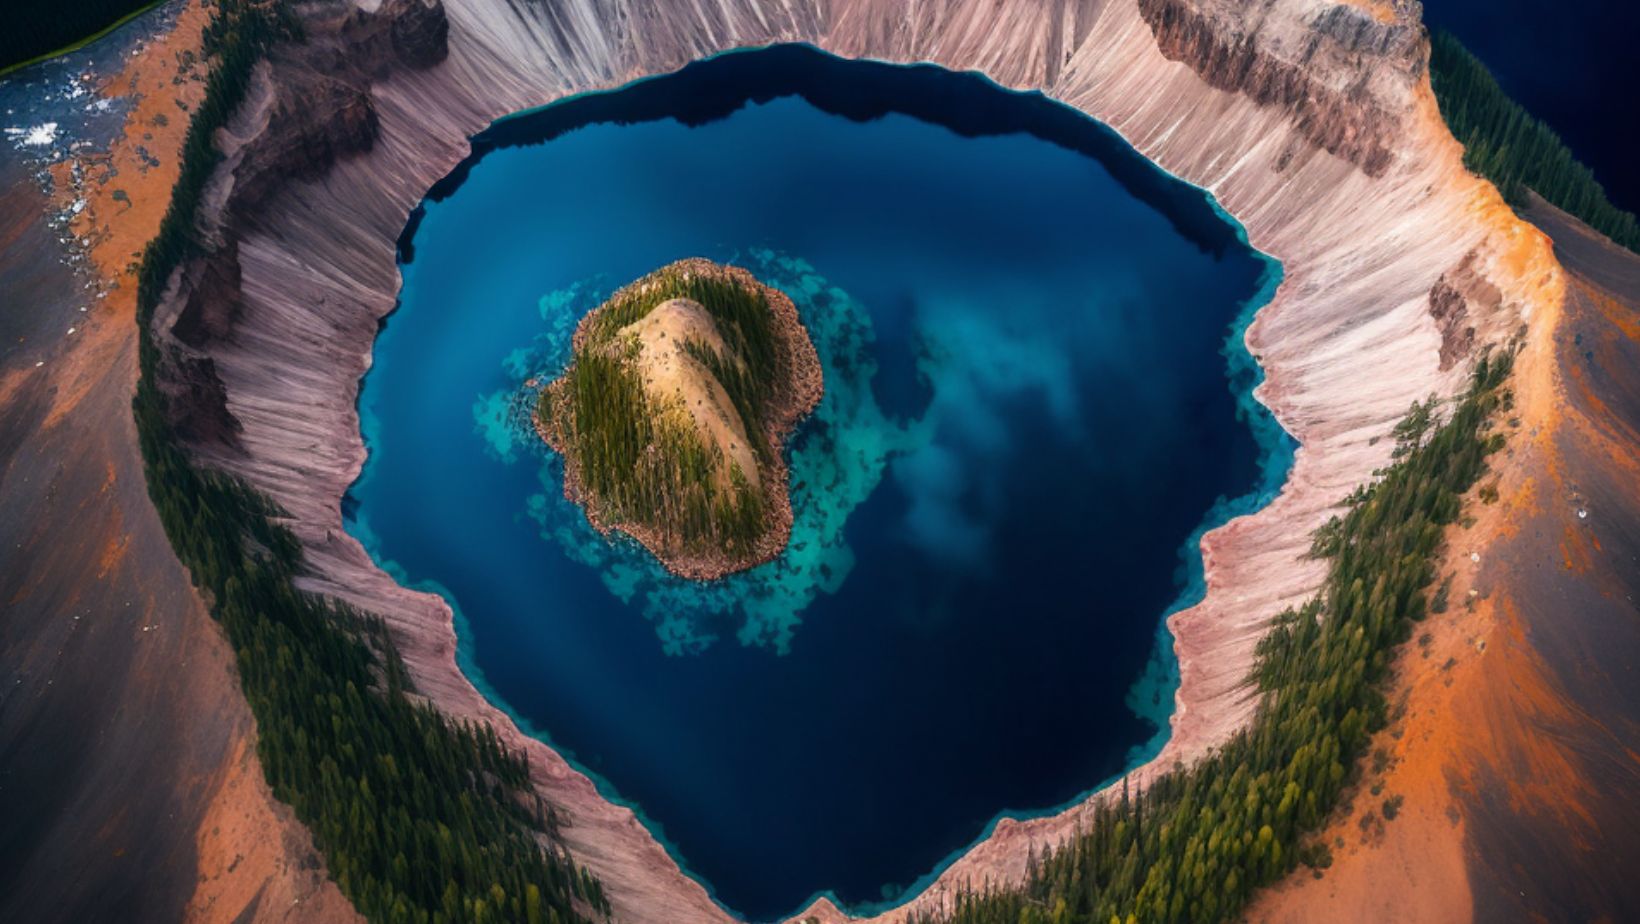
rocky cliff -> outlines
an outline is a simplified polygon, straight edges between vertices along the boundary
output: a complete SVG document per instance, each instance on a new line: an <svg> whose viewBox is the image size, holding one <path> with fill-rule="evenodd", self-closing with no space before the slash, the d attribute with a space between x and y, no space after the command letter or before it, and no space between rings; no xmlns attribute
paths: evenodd
<svg viewBox="0 0 1640 924"><path fill-rule="evenodd" d="M308 549L308 586L385 616L420 690L452 714L495 723L508 741L529 750L537 787L570 820L564 835L574 855L604 879L621 920L716 921L727 918L627 810L604 801L589 781L482 699L457 669L450 611L440 598L398 587L341 527L340 499L365 459L354 402L380 320L392 309L398 284L393 245L413 205L468 152L467 137L501 114L667 70L724 48L807 40L835 53L980 70L1006 86L1038 89L1109 124L1164 168L1206 188L1246 227L1252 244L1282 261L1286 280L1246 336L1268 377L1258 394L1302 445L1284 490L1265 510L1212 531L1203 541L1209 593L1201 604L1171 619L1182 671L1170 742L1140 777L1204 753L1248 720L1256 705L1245 680L1254 645L1271 615L1311 594L1323 572L1301 556L1309 532L1387 457L1389 426L1415 398L1455 389L1468 357L1560 298L1561 277L1540 235L1515 219L1490 186L1468 175L1430 95L1416 3L1184 0L578 0L554 4L503 0L362 0L309 6L307 42L281 51L257 73L251 99L226 132L207 223L215 253L181 272L156 322L167 345L168 387L179 422L203 418L196 453L275 496ZM935 907L964 883L1005 882L1023 875L1028 849L1058 842L1074 831L1082 812L1076 807L1052 818L1002 824L907 907ZM811 912L827 920L841 916L823 900Z"/></svg>
<svg viewBox="0 0 1640 924"><path fill-rule="evenodd" d="M344 2L314 4L304 14L302 43L279 45L259 68L255 90L228 129L219 133L218 144L226 156L213 181L211 209L202 228L214 245L208 255L184 269L178 297L160 315L159 325L173 334L166 364L161 367L161 385L172 398L172 423L187 436L231 448L240 428L228 409L208 344L228 339L242 304L238 240L244 229L257 221L264 203L290 182L319 179L340 159L371 151L380 127L369 87L398 69L432 67L447 56L448 21L437 1L390 0L369 12Z"/></svg>

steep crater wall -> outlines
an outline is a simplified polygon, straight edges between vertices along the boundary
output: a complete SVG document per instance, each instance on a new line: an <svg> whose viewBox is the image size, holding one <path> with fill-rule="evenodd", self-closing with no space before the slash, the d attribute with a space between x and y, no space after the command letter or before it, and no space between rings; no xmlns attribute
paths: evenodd
<svg viewBox="0 0 1640 924"><path fill-rule="evenodd" d="M421 692L452 714L494 722L509 742L528 751L538 788L570 820L563 834L574 855L604 880L622 920L713 921L727 917L625 808L607 803L589 780L487 703L457 669L450 610L440 597L398 587L342 527L340 500L365 460L355 402L380 320L393 308L399 283L393 246L414 204L468 152L468 137L499 116L592 89L607 88L730 48L802 40L840 54L980 70L1005 87L1039 90L1111 125L1161 166L1212 191L1259 248L1283 262L1286 280L1246 336L1268 377L1258 394L1302 445L1280 498L1206 536L1207 598L1171 620L1182 672L1169 744L1139 780L1224 742L1257 708L1246 679L1256 641L1273 615L1314 592L1323 567L1303 559L1308 533L1388 456L1387 428L1417 398L1454 389L1474 352L1510 334L1542 299L1559 299L1559 274L1540 235L1516 220L1490 187L1467 174L1429 94L1417 4L1372 1L1371 8L1297 0L1039 0L894 2L866 0L524 3L513 0L365 0L308 6L305 44L281 49L258 71L250 100L218 139L227 155L213 182L205 230L214 252L183 269L155 322L166 357L161 373L174 418L199 457L270 493L290 514L312 570L304 585L384 616ZM964 883L1005 882L1023 875L1027 849L1059 842L1076 830L1080 807L1050 818L1004 823L893 916L941 902ZM811 913L839 917L823 899Z"/></svg>

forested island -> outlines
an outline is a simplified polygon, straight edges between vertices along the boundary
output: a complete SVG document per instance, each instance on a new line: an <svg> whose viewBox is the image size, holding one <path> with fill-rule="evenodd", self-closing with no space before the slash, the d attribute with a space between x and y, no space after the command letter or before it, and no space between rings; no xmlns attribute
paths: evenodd
<svg viewBox="0 0 1640 924"><path fill-rule="evenodd" d="M784 549L793 525L783 447L796 425L818 405L823 388L819 359L790 299L744 270L688 258L661 268L621 289L577 324L570 366L539 393L535 415L536 432L565 458L565 492L602 534L617 530L639 541L675 575L708 581L768 561Z"/></svg>

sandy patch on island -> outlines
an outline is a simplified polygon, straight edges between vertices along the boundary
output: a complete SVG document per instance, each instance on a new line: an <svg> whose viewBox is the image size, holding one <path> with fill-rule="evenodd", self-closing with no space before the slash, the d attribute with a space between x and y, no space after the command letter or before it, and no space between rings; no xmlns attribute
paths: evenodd
<svg viewBox="0 0 1640 924"><path fill-rule="evenodd" d="M657 408L682 408L693 422L695 431L705 436L709 445L715 445L729 463L738 467L754 490L761 482L755 457L742 421L723 385L684 346L691 342L707 347L723 358L731 355L713 319L699 303L687 298L673 298L657 306L639 320L621 329L616 338L636 337L640 348L635 362L647 393ZM732 489L733 482L728 465L715 466L713 475L721 488Z"/></svg>

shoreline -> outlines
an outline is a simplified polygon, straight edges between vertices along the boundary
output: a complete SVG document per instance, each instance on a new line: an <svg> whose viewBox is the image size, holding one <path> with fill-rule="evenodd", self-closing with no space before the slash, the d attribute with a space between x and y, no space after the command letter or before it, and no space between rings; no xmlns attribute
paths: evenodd
<svg viewBox="0 0 1640 924"><path fill-rule="evenodd" d="M785 355L785 382L771 407L771 422L764 430L768 454L759 466L765 510L765 526L750 552L738 559L718 554L694 555L663 553L666 538L660 530L642 524L607 522L604 514L591 503L582 484L579 461L564 450L556 436L543 422L537 408L531 407L531 423L536 435L564 460L564 497L578 507L596 531L608 539L612 532L621 532L640 544L670 573L685 580L711 581L761 565L782 555L789 542L793 520L786 455L787 443L799 424L816 409L823 397L823 378L817 353L791 299L776 288L764 284L744 268L718 264L702 258L686 258L672 262L622 287L578 321L572 337L572 357L583 348L589 323L616 300L661 272L676 270L729 280L764 297L773 320L773 328ZM542 387L541 394L548 394L568 373L568 365L560 376Z"/></svg>
<svg viewBox="0 0 1640 924"><path fill-rule="evenodd" d="M169 1L167 0L151 0L143 6L123 15L114 21L91 34L56 49L16 63L0 67L0 80L8 77L15 73L32 66L77 52L109 36L118 30Z"/></svg>
<svg viewBox="0 0 1640 924"><path fill-rule="evenodd" d="M246 309L232 342L214 347L232 412L245 425L244 452L217 452L213 461L272 494L289 510L315 572L302 585L381 614L390 624L418 685L451 714L494 722L508 743L529 753L538 788L576 821L565 833L573 853L606 881L620 914L643 921L662 908L669 920L724 920L725 914L626 810L607 801L554 751L524 736L459 673L449 607L440 599L399 588L340 527L339 500L364 463L355 398L374 337L375 320L391 311L398 281L392 246L420 195L459 161L482 118L667 69L722 48L803 38L835 53L985 70L1000 86L1036 89L1109 125L1165 170L1207 188L1244 227L1252 246L1279 259L1289 275L1246 332L1245 344L1267 373L1254 393L1301 444L1282 492L1260 512L1208 532L1202 543L1206 597L1169 620L1182 673L1168 745L1136 778L1199 755L1242 724L1253 712L1242 681L1265 619L1314 590L1320 577L1295 556L1310 528L1388 454L1376 438L1412 399L1453 384L1436 366L1440 337L1422 301L1437 278L1472 250L1484 250L1484 270L1503 279L1515 305L1477 322L1490 331L1512 327L1532 293L1533 244L1489 186L1463 172L1454 143L1416 97L1407 104L1408 148L1386 179L1375 178L1298 137L1287 113L1207 83L1191 67L1165 58L1136 6L1114 2L1082 33L1062 66L1057 50L1037 46L1045 33L1018 28L1003 36L1003 48L962 43L964 20L924 24L890 38L871 29L873 8L863 0L828 21L795 17L773 25L737 14L729 34L708 37L679 28L682 45L620 52L598 66L545 48L517 78L518 55L486 43L487 8L452 10L450 60L428 72L396 75L373 89L384 133L373 153L339 162L325 180L334 226L315 233L307 207L281 198L240 242ZM894 913L940 908L963 882L1013 881L1023 874L1026 849L1039 850L1074 833L1080 814L1076 808L1032 823L1003 823ZM340 331L331 342L292 342L292 330ZM303 369L296 386L274 391L270 372ZM843 916L821 901L810 912L829 921ZM316 434L328 449L310 452Z"/></svg>
<svg viewBox="0 0 1640 924"><path fill-rule="evenodd" d="M1241 412L1265 415L1284 444L1260 449L1259 478L1243 496L1224 498L1204 512L1200 523L1179 547L1180 564L1191 572L1175 598L1156 619L1156 653L1165 653L1168 663L1159 665L1167 674L1165 684L1169 706L1154 736L1134 745L1127 768L1056 804L1034 809L1002 809L985 823L974 838L954 849L894 898L864 902L844 902L829 889L816 890L779 921L797 921L824 900L850 919L875 918L891 913L920 895L971 849L989 839L1004 822L1027 823L1079 809L1158 758L1171 739L1173 702L1179 687L1179 666L1169 621L1173 615L1199 605L1207 590L1200 544L1205 535L1242 516L1254 515L1272 500L1280 490L1292 465L1291 450L1298 445L1269 410L1253 394L1263 381L1263 372L1243 341L1246 328L1273 297L1281 278L1281 264L1249 244L1245 245L1267 263L1265 278L1231 323L1227 333L1225 355L1231 368L1226 378L1234 388L1234 350L1246 358L1259 375L1246 389L1236 391ZM1128 692L1129 697L1138 691L1155 662L1149 661ZM1241 231L1240 223L1220 209L1206 190L1201 191L1230 225ZM1259 427L1250 422L1247 427L1256 443L1259 438ZM1130 703L1130 709L1147 720L1153 720ZM1282 477L1271 485L1269 476L1278 470Z"/></svg>

